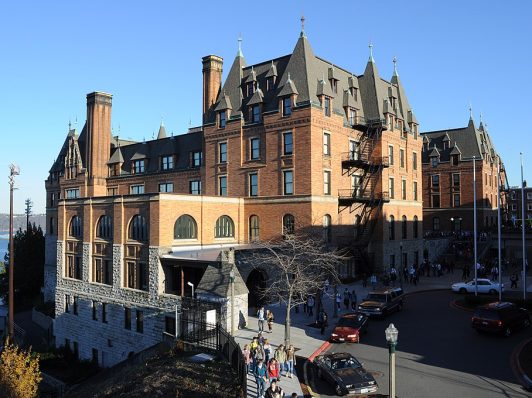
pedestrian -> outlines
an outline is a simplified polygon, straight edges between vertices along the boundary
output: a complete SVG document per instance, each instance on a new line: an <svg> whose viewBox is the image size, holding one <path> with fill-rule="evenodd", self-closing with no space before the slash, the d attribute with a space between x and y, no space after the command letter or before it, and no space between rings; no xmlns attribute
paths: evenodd
<svg viewBox="0 0 532 398"><path fill-rule="evenodd" d="M266 391L265 396L267 398L271 398L284 397L284 392L280 386L277 384L279 384L276 380L272 379L270 386Z"/></svg>
<svg viewBox="0 0 532 398"><path fill-rule="evenodd" d="M265 313L264 308L262 305L257 312L258 322L258 328L259 332L262 332L264 329Z"/></svg>
<svg viewBox="0 0 532 398"><path fill-rule="evenodd" d="M327 278L324 284L324 291L327 295L328 292L330 283L328 279Z"/></svg>
<svg viewBox="0 0 532 398"><path fill-rule="evenodd" d="M242 352L246 370L246 374L248 374L251 366L252 362L251 352L248 344L245 344L243 349Z"/></svg>
<svg viewBox="0 0 532 398"><path fill-rule="evenodd" d="M260 343L252 352L253 365L254 371L256 370L258 363L262 360L264 364L265 357L265 353L262 345Z"/></svg>
<svg viewBox="0 0 532 398"><path fill-rule="evenodd" d="M349 307L350 298L350 294L347 287L345 287L343 294L343 301L345 308L346 311Z"/></svg>
<svg viewBox="0 0 532 398"><path fill-rule="evenodd" d="M294 371L296 363L295 349L294 349L293 345L289 345L286 351L286 363L288 367L287 370L287 377L292 378L294 374Z"/></svg>
<svg viewBox="0 0 532 398"><path fill-rule="evenodd" d="M517 288L517 283L519 279L518 276L516 272L515 272L511 275L510 279L511 283L511 288Z"/></svg>
<svg viewBox="0 0 532 398"><path fill-rule="evenodd" d="M372 290L375 290L376 288L377 282L377 278L375 274L373 273L370 278L370 282L372 286Z"/></svg>
<svg viewBox="0 0 532 398"><path fill-rule="evenodd" d="M272 311L268 310L267 309L266 319L268 327L268 332L271 333L272 333L272 329L274 320L274 316Z"/></svg>
<svg viewBox="0 0 532 398"><path fill-rule="evenodd" d="M287 370L286 361L286 352L285 348L283 344L280 344L274 353L274 357L278 363L279 365L279 375L278 379L280 380L282 375L282 372Z"/></svg>
<svg viewBox="0 0 532 398"><path fill-rule="evenodd" d="M491 278L492 276L491 280L493 281L496 281L498 276L498 270L497 266L493 266L491 270Z"/></svg>
<svg viewBox="0 0 532 398"><path fill-rule="evenodd" d="M280 369L278 361L274 358L271 358L268 363L268 379L273 381L274 380L279 380L280 378Z"/></svg>
<svg viewBox="0 0 532 398"><path fill-rule="evenodd" d="M397 271L395 267L393 265L390 270L390 278L392 286L396 287L395 286L395 282L397 279Z"/></svg>
<svg viewBox="0 0 532 398"><path fill-rule="evenodd" d="M258 398L260 398L264 397L266 382L268 381L266 365L265 367L264 364L263 360L259 360L257 366L255 370L255 378L257 386L257 394Z"/></svg>
<svg viewBox="0 0 532 398"><path fill-rule="evenodd" d="M308 298L307 302L308 314L310 317L313 316L313 310L315 302L313 295L309 295Z"/></svg>
<svg viewBox="0 0 532 398"><path fill-rule="evenodd" d="M269 339L265 339L263 344L264 356L265 363L268 363L270 359L272 353L272 349L271 345L268 340Z"/></svg>
<svg viewBox="0 0 532 398"><path fill-rule="evenodd" d="M337 308L339 311L341 308L341 297L340 292L339 294L337 291L335 300Z"/></svg>
<svg viewBox="0 0 532 398"><path fill-rule="evenodd" d="M355 289L353 289L351 295L351 307L352 311L356 311L357 307L357 295Z"/></svg>
<svg viewBox="0 0 532 398"><path fill-rule="evenodd" d="M326 327L328 326L328 318L327 314L323 308L322 308L319 314L318 315L318 326L320 327L320 331L321 335L323 335Z"/></svg>

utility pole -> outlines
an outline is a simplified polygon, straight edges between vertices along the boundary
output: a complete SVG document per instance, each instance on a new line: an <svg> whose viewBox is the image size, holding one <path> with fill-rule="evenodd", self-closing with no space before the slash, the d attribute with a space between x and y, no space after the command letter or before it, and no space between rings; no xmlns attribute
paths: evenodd
<svg viewBox="0 0 532 398"><path fill-rule="evenodd" d="M477 214L476 191L476 166L475 161L477 157L473 156L473 179L474 213L474 269L475 291L475 296L479 295L478 294L477 271Z"/></svg>
<svg viewBox="0 0 532 398"><path fill-rule="evenodd" d="M32 206L33 208L33 203L30 198L29 198L25 200L25 206L26 204L25 212L27 221L26 226L27 230L29 230L30 226L29 218L31 214Z"/></svg>
<svg viewBox="0 0 532 398"><path fill-rule="evenodd" d="M9 183L10 187L10 206L9 229L9 301L8 332L12 342L14 338L14 252L13 229L13 195L15 180L15 176L19 175L20 171L19 167L12 163L9 167L10 167Z"/></svg>

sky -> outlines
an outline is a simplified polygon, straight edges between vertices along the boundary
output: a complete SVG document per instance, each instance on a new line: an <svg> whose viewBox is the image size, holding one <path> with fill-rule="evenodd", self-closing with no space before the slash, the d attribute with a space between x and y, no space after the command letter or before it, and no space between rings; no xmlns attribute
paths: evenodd
<svg viewBox="0 0 532 398"><path fill-rule="evenodd" d="M237 39L241 34L243 52L248 65L292 53L301 29L301 15L305 15L305 31L315 54L356 74L363 73L369 55L368 44L372 42L374 57L381 76L390 80L393 70L392 58L397 57L397 68L410 103L423 131L467 126L470 105L477 127L481 113L496 148L505 163L510 185L520 185L520 150L524 158L524 179L530 178L532 163L532 139L530 120L532 45L532 1L457 0L435 1L418 0L344 1L195 1L133 0L49 1L3 0L0 8L0 213L9 212L9 164L16 163L22 172L16 180L14 213L23 213L25 198L32 198L34 214L45 212L45 178L67 135L69 121L81 131L86 117L86 94L93 91L104 91L113 94L112 126L114 134L135 140L151 139L163 119L167 130L177 135L201 123L202 99L201 57L214 53L224 58L224 79L237 52Z"/></svg>

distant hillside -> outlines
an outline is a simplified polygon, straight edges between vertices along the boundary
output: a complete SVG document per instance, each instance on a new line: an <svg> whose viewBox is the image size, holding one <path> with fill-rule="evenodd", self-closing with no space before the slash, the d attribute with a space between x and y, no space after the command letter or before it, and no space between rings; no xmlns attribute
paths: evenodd
<svg viewBox="0 0 532 398"><path fill-rule="evenodd" d="M34 223L38 226L40 225L44 232L45 232L46 225L45 214L30 215L30 222ZM15 231L20 228L25 229L26 225L26 216L23 214L14 214L14 229ZM9 231L9 214L0 214L0 232L4 232L4 233Z"/></svg>

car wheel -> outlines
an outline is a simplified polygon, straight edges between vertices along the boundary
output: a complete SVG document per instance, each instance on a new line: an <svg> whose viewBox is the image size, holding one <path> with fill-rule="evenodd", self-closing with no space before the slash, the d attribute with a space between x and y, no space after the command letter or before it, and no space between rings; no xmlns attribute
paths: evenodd
<svg viewBox="0 0 532 398"><path fill-rule="evenodd" d="M511 331L510 327L506 327L504 331L504 335L505 337L509 337L511 335Z"/></svg>
<svg viewBox="0 0 532 398"><path fill-rule="evenodd" d="M459 291L459 293L463 293L461 294L467 293L467 290L464 288L460 288Z"/></svg>
<svg viewBox="0 0 532 398"><path fill-rule="evenodd" d="M338 384L336 384L335 389L336 394L340 396L344 395L343 394L343 391L340 385Z"/></svg>
<svg viewBox="0 0 532 398"><path fill-rule="evenodd" d="M493 295L497 294L497 291L494 289L490 289L489 292L489 294Z"/></svg>

